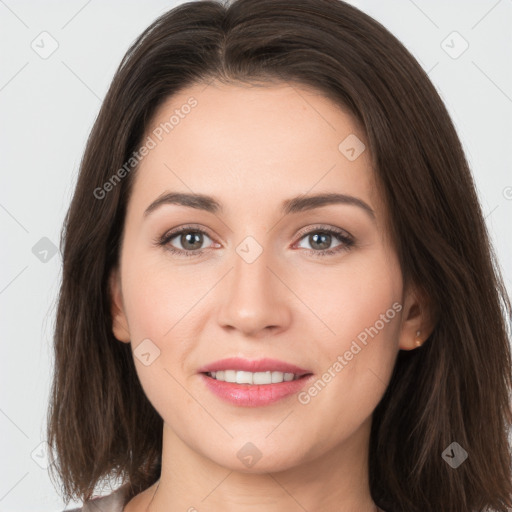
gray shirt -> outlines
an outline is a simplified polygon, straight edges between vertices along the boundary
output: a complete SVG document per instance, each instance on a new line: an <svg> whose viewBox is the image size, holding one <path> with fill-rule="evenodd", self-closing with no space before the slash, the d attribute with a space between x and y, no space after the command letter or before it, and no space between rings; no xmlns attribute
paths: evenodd
<svg viewBox="0 0 512 512"><path fill-rule="evenodd" d="M62 512L122 512L126 502L127 493L129 484L127 483L108 495L91 499L85 503L83 507L79 508L69 509Z"/></svg>
<svg viewBox="0 0 512 512"><path fill-rule="evenodd" d="M85 503L83 507L69 510L62 512L122 512L125 505L126 505L125 500L129 484L125 484L111 494L106 496L95 498ZM381 509L379 507L379 512L386 512Z"/></svg>

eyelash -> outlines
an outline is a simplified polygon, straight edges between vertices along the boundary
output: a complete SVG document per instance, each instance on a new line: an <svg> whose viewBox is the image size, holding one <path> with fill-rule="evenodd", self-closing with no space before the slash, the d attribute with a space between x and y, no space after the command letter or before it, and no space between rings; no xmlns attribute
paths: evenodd
<svg viewBox="0 0 512 512"><path fill-rule="evenodd" d="M355 244L354 239L344 231L339 229L318 226L306 232L301 232L299 238L299 242L307 236L317 233L332 235L342 243L333 249L316 250L312 249L306 249L312 256L317 257L333 256L341 252L350 250ZM171 240L184 233L197 233L205 235L211 239L207 232L195 226L190 225L188 226L183 226L177 230L166 233L155 240L155 245L163 247L173 254L180 256L188 257L201 256L207 249L202 249L190 251L186 251L173 247L170 243Z"/></svg>

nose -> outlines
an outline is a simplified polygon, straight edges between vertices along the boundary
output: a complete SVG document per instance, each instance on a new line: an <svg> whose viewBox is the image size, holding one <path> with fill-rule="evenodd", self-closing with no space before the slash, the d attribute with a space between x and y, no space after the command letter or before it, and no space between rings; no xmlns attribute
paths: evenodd
<svg viewBox="0 0 512 512"><path fill-rule="evenodd" d="M275 258L271 258L270 251L265 250L253 261L247 260L235 252L233 260L234 267L225 278L226 282L223 285L225 292L218 314L218 322L224 329L238 330L247 336L256 337L265 337L271 332L275 333L287 329L291 320L290 299L292 294L285 284L286 280L282 274L281 267L275 264Z"/></svg>

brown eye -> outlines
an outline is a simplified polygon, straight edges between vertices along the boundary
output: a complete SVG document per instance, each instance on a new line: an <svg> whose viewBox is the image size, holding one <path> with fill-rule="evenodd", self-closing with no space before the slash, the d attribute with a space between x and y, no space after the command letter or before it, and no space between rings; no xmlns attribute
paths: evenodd
<svg viewBox="0 0 512 512"><path fill-rule="evenodd" d="M308 235L308 240L312 248L316 248L321 250L328 249L331 243L332 239L332 235L325 233L316 233Z"/></svg>
<svg viewBox="0 0 512 512"><path fill-rule="evenodd" d="M158 245L163 247L172 253L185 256L194 256L202 254L205 249L204 245L205 239L212 241L206 232L200 229L184 226L184 227L164 234L157 242Z"/></svg>
<svg viewBox="0 0 512 512"><path fill-rule="evenodd" d="M301 247L302 240L306 240L310 247L304 247L312 256L325 256L334 255L348 250L354 246L354 240L349 234L344 231L331 228L318 229L318 228L302 235L298 246ZM332 246L333 241L339 241L336 245Z"/></svg>
<svg viewBox="0 0 512 512"><path fill-rule="evenodd" d="M179 237L179 240L184 250L197 250L201 248L203 241L203 234L199 232L195 232L189 231L190 232L185 232L178 235L175 238Z"/></svg>

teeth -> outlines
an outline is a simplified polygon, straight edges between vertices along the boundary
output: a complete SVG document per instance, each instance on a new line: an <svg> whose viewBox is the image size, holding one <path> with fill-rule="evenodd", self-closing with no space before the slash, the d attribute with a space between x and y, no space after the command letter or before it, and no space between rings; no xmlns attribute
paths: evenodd
<svg viewBox="0 0 512 512"><path fill-rule="evenodd" d="M241 384L253 384L262 385L274 383L280 383L284 381L289 381L296 380L300 377L291 373L285 373L276 371L256 372L251 372L236 370L225 370L223 371L211 372L207 374L216 380Z"/></svg>

